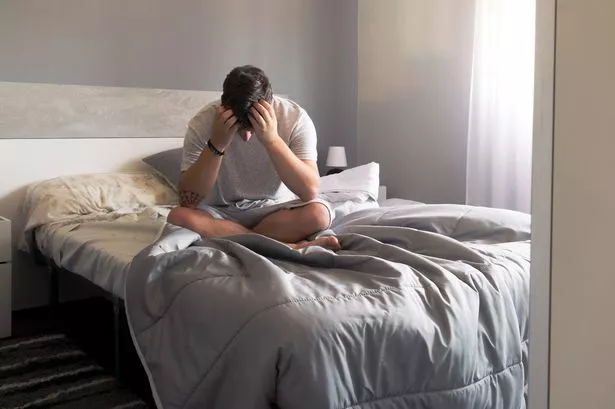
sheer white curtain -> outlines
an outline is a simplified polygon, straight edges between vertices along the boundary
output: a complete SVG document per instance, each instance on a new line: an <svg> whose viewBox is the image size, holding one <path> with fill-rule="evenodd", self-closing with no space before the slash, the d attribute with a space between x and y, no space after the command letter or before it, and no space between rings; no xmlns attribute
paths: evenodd
<svg viewBox="0 0 615 409"><path fill-rule="evenodd" d="M535 0L476 0L474 51L468 138L466 200L468 204L512 209L530 212L532 135L533 115L535 19Z"/></svg>

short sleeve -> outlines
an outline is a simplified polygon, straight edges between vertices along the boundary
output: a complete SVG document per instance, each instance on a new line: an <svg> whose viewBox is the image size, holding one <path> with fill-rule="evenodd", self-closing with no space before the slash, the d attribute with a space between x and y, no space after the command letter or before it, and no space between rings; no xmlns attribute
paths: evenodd
<svg viewBox="0 0 615 409"><path fill-rule="evenodd" d="M316 161L318 156L317 151L317 133L313 122L307 113L303 109L291 134L289 141L289 147L294 154L301 160L307 160Z"/></svg>
<svg viewBox="0 0 615 409"><path fill-rule="evenodd" d="M210 135L213 117L211 113L212 109L208 109L197 114L190 122L184 138L183 152L181 166L181 172L185 171L191 167L198 159L201 153L205 148ZM213 112L215 112L215 108L213 108Z"/></svg>

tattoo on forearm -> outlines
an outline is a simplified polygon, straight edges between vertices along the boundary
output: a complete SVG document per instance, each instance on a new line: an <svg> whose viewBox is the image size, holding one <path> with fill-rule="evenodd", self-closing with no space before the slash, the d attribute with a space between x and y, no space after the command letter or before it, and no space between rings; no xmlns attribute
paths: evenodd
<svg viewBox="0 0 615 409"><path fill-rule="evenodd" d="M201 196L194 192L184 190L180 190L179 195L179 201L181 206L190 208L194 208L198 205L201 200Z"/></svg>

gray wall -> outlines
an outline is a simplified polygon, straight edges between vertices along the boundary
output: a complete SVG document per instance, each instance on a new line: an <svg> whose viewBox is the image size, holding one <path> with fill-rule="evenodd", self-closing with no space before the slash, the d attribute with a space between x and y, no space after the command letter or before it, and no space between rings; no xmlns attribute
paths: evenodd
<svg viewBox="0 0 615 409"><path fill-rule="evenodd" d="M427 202L465 203L466 155L472 56L474 17L474 0L386 0L386 8L381 1L359 0L359 53L358 156L359 162L378 161L381 165L381 180L388 188L388 196L402 197Z"/></svg>
<svg viewBox="0 0 615 409"><path fill-rule="evenodd" d="M289 95L307 109L317 126L322 166L327 147L332 144L343 144L348 147L350 159L355 158L357 118L357 0L259 0L227 0L223 1L185 0L173 2L166 0L55 0L51 2L23 0L1 4L0 16L0 81L8 81L197 90L220 90L223 78L232 67L249 63L259 66L269 74L277 93Z"/></svg>

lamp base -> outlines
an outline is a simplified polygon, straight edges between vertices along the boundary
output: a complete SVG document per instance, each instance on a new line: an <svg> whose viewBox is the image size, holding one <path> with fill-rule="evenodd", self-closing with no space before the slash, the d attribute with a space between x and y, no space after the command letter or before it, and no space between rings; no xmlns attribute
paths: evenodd
<svg viewBox="0 0 615 409"><path fill-rule="evenodd" d="M337 174L342 172L346 169L338 168L333 168L329 170L328 170L326 174L327 175Z"/></svg>

